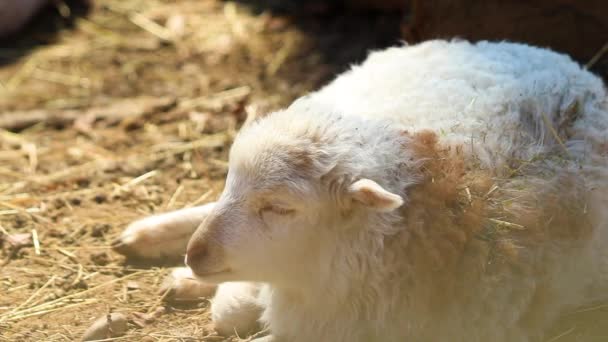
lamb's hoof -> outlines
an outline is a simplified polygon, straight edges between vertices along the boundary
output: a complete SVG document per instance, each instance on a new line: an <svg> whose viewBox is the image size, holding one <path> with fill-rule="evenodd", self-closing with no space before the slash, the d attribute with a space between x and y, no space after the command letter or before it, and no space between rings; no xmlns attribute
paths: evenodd
<svg viewBox="0 0 608 342"><path fill-rule="evenodd" d="M177 303L194 302L199 302L211 297L215 294L217 286L212 284L205 283L195 279L194 278L190 269L185 267L183 268L177 268L172 271L170 275L166 277L159 291L165 301Z"/></svg>
<svg viewBox="0 0 608 342"><path fill-rule="evenodd" d="M132 223L123 231L119 237L112 241L111 246L114 251L125 256L130 259L159 259L162 253L162 247L157 240L162 236L155 237L155 227L149 223L144 219Z"/></svg>
<svg viewBox="0 0 608 342"><path fill-rule="evenodd" d="M139 237L125 237L121 236L111 242L111 247L113 251L126 257L127 259L138 262L153 262L162 264L162 261L182 261L182 256L168 255L155 247L154 244L144 248L145 244Z"/></svg>
<svg viewBox="0 0 608 342"><path fill-rule="evenodd" d="M114 251L130 259L141 261L156 261L167 260L176 261L182 259L189 238L189 234L184 234L176 230L174 226L159 221L157 217L152 216L147 218L142 219L129 224L119 237L112 242L111 246Z"/></svg>

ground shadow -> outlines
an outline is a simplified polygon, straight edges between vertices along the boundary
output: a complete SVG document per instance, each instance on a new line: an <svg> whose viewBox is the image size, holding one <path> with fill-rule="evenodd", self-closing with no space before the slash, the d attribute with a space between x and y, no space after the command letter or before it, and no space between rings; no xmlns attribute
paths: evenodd
<svg viewBox="0 0 608 342"><path fill-rule="evenodd" d="M54 2L50 2L29 20L22 30L8 36L0 38L0 66L10 64L25 56L34 48L55 43L60 31L73 28L77 18L85 16L89 11L91 7L89 1L85 0L66 0L57 6Z"/></svg>
<svg viewBox="0 0 608 342"><path fill-rule="evenodd" d="M395 9L387 9L383 10L366 7L359 7L347 6L345 0L306 1L302 0L238 0L236 1L251 8L256 13L269 12L277 16L285 17L311 38L315 45L315 49L320 53L324 62L332 67L333 73L330 77L340 73L354 63L361 62L368 54L370 50L379 49L399 44L402 39L400 25L403 14L401 10Z"/></svg>
<svg viewBox="0 0 608 342"><path fill-rule="evenodd" d="M324 62L332 66L335 72L332 76L345 70L350 64L362 61L367 55L370 50L382 48L397 44L404 39L402 28L405 18L411 15L411 7L406 5L399 9L389 6L384 10L372 9L380 6L381 2L337 0L314 0L310 1L302 0L238 0L236 1L252 8L255 12L260 13L267 11L275 15L288 17L298 27L316 42L316 47L324 58ZM608 81L608 53L605 53L593 63L590 70ZM494 38L490 32L488 39L500 39L498 35ZM579 63L586 64L588 60L578 59ZM454 36L443 35L442 38L454 38ZM522 36L520 41L527 41L526 37ZM353 2L360 5L353 7ZM383 3L390 4L390 0Z"/></svg>

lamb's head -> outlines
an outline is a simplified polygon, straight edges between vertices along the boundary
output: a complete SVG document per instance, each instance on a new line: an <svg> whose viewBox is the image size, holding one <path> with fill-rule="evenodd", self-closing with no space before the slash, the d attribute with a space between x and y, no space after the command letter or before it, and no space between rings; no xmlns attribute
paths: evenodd
<svg viewBox="0 0 608 342"><path fill-rule="evenodd" d="M277 282L287 278L296 278L295 273L313 271L323 248L333 248L322 243L333 230L345 229L356 224L357 216L390 212L402 205L403 199L379 184L390 182L385 179L380 180L363 177L365 168L355 159L368 157L358 151L363 145L343 146L351 138L357 140L359 123L347 123L351 119L333 115L321 116L305 115L299 116L289 111L275 113L241 130L230 151L229 169L225 189L213 210L193 235L188 246L186 262L201 279L213 282L236 281L256 281ZM371 163L376 170L379 165Z"/></svg>

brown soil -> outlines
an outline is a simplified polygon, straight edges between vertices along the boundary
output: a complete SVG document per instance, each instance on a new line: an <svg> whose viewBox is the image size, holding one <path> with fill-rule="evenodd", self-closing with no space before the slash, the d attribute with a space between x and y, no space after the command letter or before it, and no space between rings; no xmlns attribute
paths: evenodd
<svg viewBox="0 0 608 342"><path fill-rule="evenodd" d="M209 327L207 301L190 305L164 304L158 292L169 266L133 265L108 247L129 222L141 217L215 199L221 191L226 171L227 151L236 130L250 112L273 110L314 89L365 56L367 50L394 44L399 38L399 15L312 11L289 17L248 0L240 4L209 0L97 0L86 17L60 18L57 8L46 11L20 39L2 42L0 76L0 150L0 341L76 341L95 319L110 312L124 312L130 317L128 334L116 340L141 341L223 341ZM601 341L608 333L597 330L604 309L600 307L570 317L556 327L553 336L566 333L554 341ZM136 318L136 313L154 312L159 307L166 307L163 314L148 322Z"/></svg>

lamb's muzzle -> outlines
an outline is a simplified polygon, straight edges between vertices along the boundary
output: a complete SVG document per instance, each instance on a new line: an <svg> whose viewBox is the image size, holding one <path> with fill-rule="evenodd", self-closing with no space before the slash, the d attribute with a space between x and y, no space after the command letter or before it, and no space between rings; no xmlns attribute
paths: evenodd
<svg viewBox="0 0 608 342"><path fill-rule="evenodd" d="M192 271L195 276L202 278L229 272L230 268L226 266L223 248L217 242L217 234L222 234L221 230L223 221L218 215L212 212L206 220L201 225L195 234L193 235L188 244L185 259L185 263Z"/></svg>
<svg viewBox="0 0 608 342"><path fill-rule="evenodd" d="M204 259L208 253L207 243L202 243L194 244L193 246L189 246L186 253L184 261L186 265L191 268L194 273L198 275L200 274L204 275L204 271L201 267L200 260Z"/></svg>
<svg viewBox="0 0 608 342"><path fill-rule="evenodd" d="M205 241L197 242L189 245L185 258L185 263L192 271L195 276L206 279L211 276L216 276L221 274L230 273L230 268L222 266L217 262L218 258L214 256L213 252L210 252L209 244Z"/></svg>

